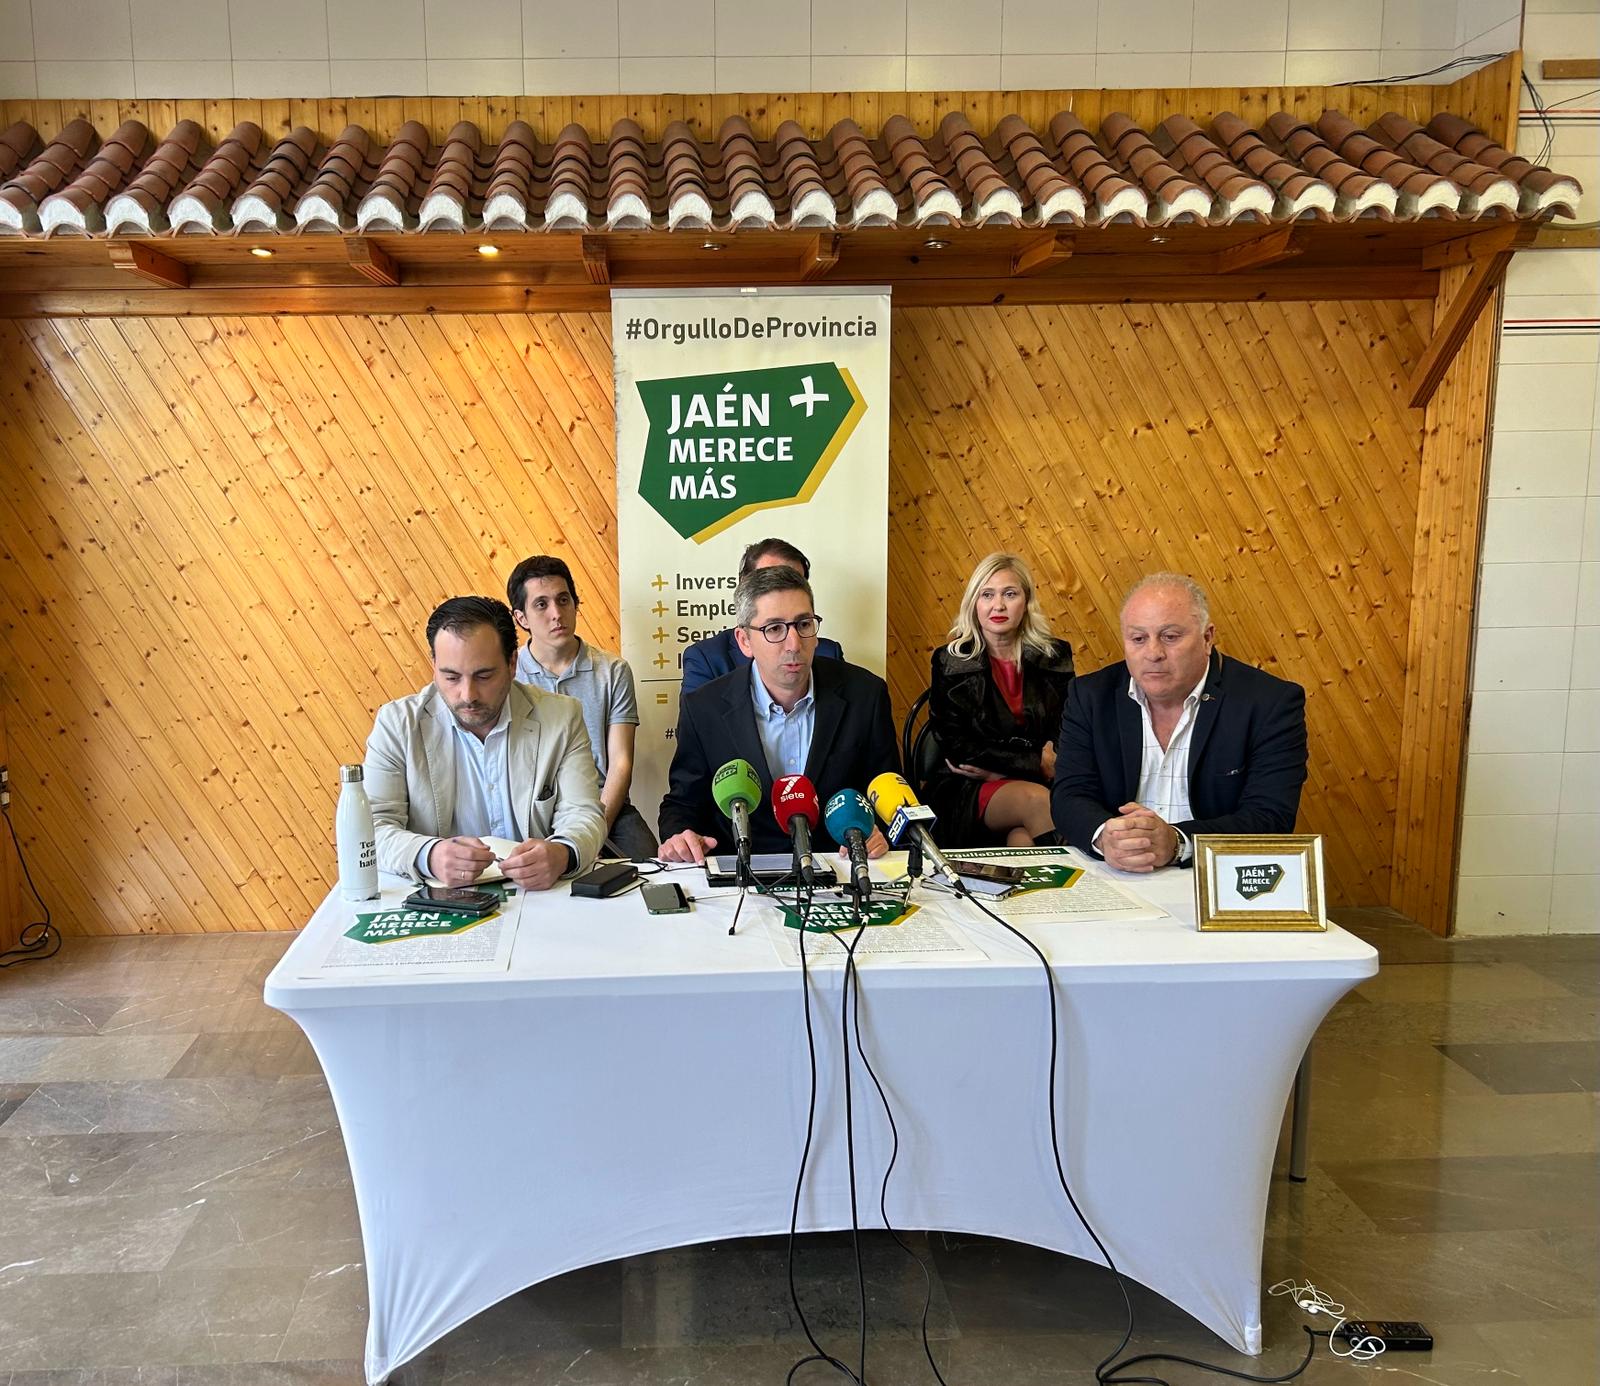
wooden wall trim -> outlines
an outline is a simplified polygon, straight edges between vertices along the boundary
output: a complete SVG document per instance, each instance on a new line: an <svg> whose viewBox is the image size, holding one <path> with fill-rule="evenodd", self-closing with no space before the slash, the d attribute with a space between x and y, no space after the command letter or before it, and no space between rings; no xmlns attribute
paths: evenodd
<svg viewBox="0 0 1600 1386"><path fill-rule="evenodd" d="M723 121L734 114L749 120L758 138L769 138L786 119L798 122L810 138L819 138L841 119L855 120L873 137L890 114L904 114L922 134L931 134L946 114L960 110L985 132L1006 114L1017 113L1040 129L1060 110L1073 110L1092 130L1110 112L1125 112L1146 128L1179 111L1206 125L1218 112L1232 111L1253 127L1278 110L1313 119L1331 107L1364 124L1391 110L1424 123L1442 108L1470 117L1498 139L1508 126L1504 69L1506 60L1447 87L1422 83L1354 86L1204 87L1173 89L1053 89L1010 91L668 94L645 96L522 96L175 100L15 100L0 102L0 128L24 119L48 139L75 118L87 118L105 133L134 118L164 134L182 119L194 120L217 142L239 122L249 119L273 135L302 124L330 138L350 123L362 124L378 139L390 140L407 120L419 120L438 141L459 121L473 121L488 139L498 141L512 120L524 121L547 143L569 124L580 123L595 135L623 118L637 122L652 141L673 121L685 121L701 140L712 138Z"/></svg>
<svg viewBox="0 0 1600 1386"><path fill-rule="evenodd" d="M1476 124L1505 148L1515 149L1524 55L1518 50L1459 79L1444 88L1440 108L1460 115Z"/></svg>
<svg viewBox="0 0 1600 1386"><path fill-rule="evenodd" d="M1392 907L1441 935L1453 929L1474 637L1474 619L1500 319L1500 293L1498 288L1427 406L1423 430L1421 484L1417 503L1402 735L1399 744L1400 779L1394 839ZM1435 315L1442 318L1472 272L1469 265L1443 270Z"/></svg>
<svg viewBox="0 0 1600 1386"><path fill-rule="evenodd" d="M0 821L0 953L12 947L19 941L21 931L26 920L23 910L23 879L10 831ZM0 765L9 765L7 727L8 715L7 706L10 702L9 679L0 676L0 728Z"/></svg>

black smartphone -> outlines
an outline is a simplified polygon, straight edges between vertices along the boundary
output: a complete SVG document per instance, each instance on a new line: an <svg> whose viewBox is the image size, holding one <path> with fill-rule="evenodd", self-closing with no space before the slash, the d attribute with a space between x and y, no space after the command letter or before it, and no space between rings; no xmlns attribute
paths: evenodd
<svg viewBox="0 0 1600 1386"><path fill-rule="evenodd" d="M681 886L675 882L661 882L645 881L640 888L647 911L651 914L674 914L688 912L690 908L690 900Z"/></svg>
<svg viewBox="0 0 1600 1386"><path fill-rule="evenodd" d="M1000 886L1013 887L1021 883L1025 872L1018 866L975 860L951 860L951 867L962 877Z"/></svg>
<svg viewBox="0 0 1600 1386"><path fill-rule="evenodd" d="M407 897L404 903L407 907L428 910L442 910L447 912L474 915L488 914L500 907L502 900L497 893L466 887L452 887L425 885Z"/></svg>

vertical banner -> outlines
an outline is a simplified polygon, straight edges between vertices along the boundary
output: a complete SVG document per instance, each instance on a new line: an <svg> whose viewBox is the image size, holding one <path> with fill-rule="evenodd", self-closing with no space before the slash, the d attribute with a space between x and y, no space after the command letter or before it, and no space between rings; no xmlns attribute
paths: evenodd
<svg viewBox="0 0 1600 1386"><path fill-rule="evenodd" d="M839 641L848 660L882 674L885 666L890 298L885 288L838 289L616 290L612 295L616 404L621 646L637 680L640 718L632 798L650 820L667 783L685 646L733 625L733 593L741 551L754 540L776 535L808 555L822 635Z"/></svg>

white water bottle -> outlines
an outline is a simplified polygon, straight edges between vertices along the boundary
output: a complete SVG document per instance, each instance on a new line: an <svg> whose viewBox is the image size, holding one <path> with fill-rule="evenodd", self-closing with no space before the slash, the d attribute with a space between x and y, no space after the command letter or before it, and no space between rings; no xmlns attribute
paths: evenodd
<svg viewBox="0 0 1600 1386"><path fill-rule="evenodd" d="M364 768L360 763L340 766L341 789L336 812L336 832L340 893L345 901L375 900L380 893L376 860L375 833L371 808L364 786Z"/></svg>

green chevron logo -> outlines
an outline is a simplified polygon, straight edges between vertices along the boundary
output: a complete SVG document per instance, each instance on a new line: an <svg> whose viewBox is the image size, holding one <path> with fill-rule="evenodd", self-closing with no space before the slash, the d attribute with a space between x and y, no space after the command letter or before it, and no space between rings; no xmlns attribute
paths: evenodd
<svg viewBox="0 0 1600 1386"><path fill-rule="evenodd" d="M868 407L847 369L831 361L781 367L637 381L649 424L638 493L681 536L700 543L759 510L809 501Z"/></svg>

